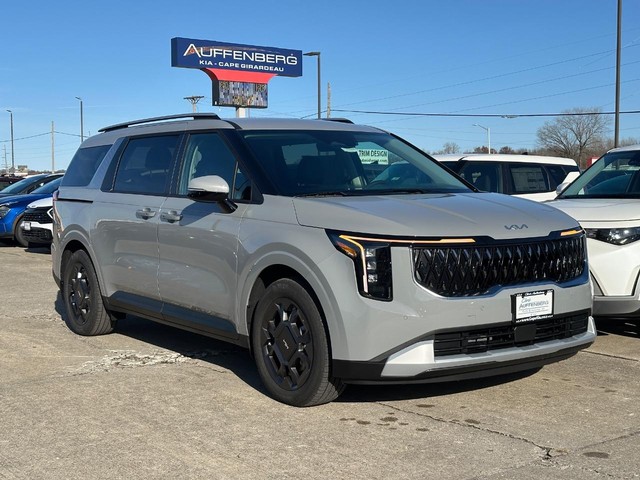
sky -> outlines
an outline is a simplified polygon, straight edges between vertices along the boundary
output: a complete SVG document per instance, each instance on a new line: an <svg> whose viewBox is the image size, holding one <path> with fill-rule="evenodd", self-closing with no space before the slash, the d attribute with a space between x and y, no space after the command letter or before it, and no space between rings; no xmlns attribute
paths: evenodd
<svg viewBox="0 0 640 480"><path fill-rule="evenodd" d="M297 50L321 52L322 116L326 116L328 84L331 92L331 115L385 129L432 153L442 149L446 142L456 143L463 152L487 144L489 129L492 148L535 149L537 129L555 117L529 116L558 113L576 108L615 111L615 85L617 0L324 0L320 2L285 0L206 1L126 0L57 0L6 1L2 2L0 36L0 168L11 163L10 115L6 110L13 111L15 165L27 165L34 170L65 169L80 143L80 102L76 97L82 98L85 136L97 134L101 127L134 119L192 112L187 96L205 96L198 105L198 112L214 112L222 117L235 118L235 108L212 106L211 80L203 71L171 67L171 37L181 37ZM274 77L269 83L269 108L250 110L251 117L315 118L317 114L317 57L303 57L302 77ZM640 0L623 0L620 111L640 111ZM620 115L620 138L640 138L640 113ZM613 115L607 115L613 137Z"/></svg>

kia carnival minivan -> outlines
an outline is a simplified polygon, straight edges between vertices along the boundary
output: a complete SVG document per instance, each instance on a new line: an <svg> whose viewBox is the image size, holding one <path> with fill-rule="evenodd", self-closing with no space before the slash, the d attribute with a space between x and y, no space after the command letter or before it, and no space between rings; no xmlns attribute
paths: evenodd
<svg viewBox="0 0 640 480"><path fill-rule="evenodd" d="M415 383L465 379L532 369L569 357L595 340L584 232L574 219L551 207L499 194L481 193L395 134L341 120L222 119L212 114L189 114L140 120L109 126L84 142L73 158L54 202L53 274L61 290L68 328L81 335L109 334L128 313L247 347L256 361L259 375L272 398L298 407L333 401L349 383Z"/></svg>

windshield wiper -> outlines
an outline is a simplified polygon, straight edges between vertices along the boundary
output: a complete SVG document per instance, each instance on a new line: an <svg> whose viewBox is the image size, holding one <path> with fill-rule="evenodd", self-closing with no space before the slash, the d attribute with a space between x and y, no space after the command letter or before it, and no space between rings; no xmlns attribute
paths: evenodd
<svg viewBox="0 0 640 480"><path fill-rule="evenodd" d="M298 197L315 197L336 196L347 196L351 195L351 192L343 191L326 191L324 192L316 192L304 193L296 195Z"/></svg>
<svg viewBox="0 0 640 480"><path fill-rule="evenodd" d="M435 193L431 190L415 188L401 188L399 189L368 189L363 191L363 194L378 195L408 194L418 194Z"/></svg>

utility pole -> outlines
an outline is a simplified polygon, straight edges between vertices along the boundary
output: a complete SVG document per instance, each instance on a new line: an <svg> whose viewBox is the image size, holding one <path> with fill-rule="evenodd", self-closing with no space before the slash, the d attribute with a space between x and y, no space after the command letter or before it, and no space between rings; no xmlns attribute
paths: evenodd
<svg viewBox="0 0 640 480"><path fill-rule="evenodd" d="M11 146L11 158L12 162L11 173L15 173L15 169L14 148L14 138L13 119L13 115L12 110L5 110L10 113L10 124Z"/></svg>
<svg viewBox="0 0 640 480"><path fill-rule="evenodd" d="M3 145L4 155L4 165L5 173L9 173L8 163L7 162L7 158L6 145Z"/></svg>
<svg viewBox="0 0 640 480"><path fill-rule="evenodd" d="M621 35L622 13L622 0L618 0L617 23L617 44L616 67L616 78L615 101L615 115L614 138L614 148L619 147L619 125L620 103L620 84L621 52Z"/></svg>
<svg viewBox="0 0 640 480"><path fill-rule="evenodd" d="M330 82L328 82L327 85L327 118L330 118L331 116L331 89Z"/></svg>
<svg viewBox="0 0 640 480"><path fill-rule="evenodd" d="M51 166L51 172L55 174L55 153L54 128L54 121L52 121L51 124Z"/></svg>
<svg viewBox="0 0 640 480"><path fill-rule="evenodd" d="M205 96L186 96L188 97L183 97L183 99L188 100L192 105L192 112L195 113L197 112L197 103Z"/></svg>

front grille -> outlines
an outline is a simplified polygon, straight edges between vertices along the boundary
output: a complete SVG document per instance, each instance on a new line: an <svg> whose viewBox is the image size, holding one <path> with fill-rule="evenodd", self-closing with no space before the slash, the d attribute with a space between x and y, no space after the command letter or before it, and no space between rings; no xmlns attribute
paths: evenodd
<svg viewBox="0 0 640 480"><path fill-rule="evenodd" d="M48 243L52 241L52 232L46 229L40 228L32 228L30 231L23 230L23 235L25 239L29 242L36 243L40 242L43 243Z"/></svg>
<svg viewBox="0 0 640 480"><path fill-rule="evenodd" d="M414 275L417 282L427 289L442 296L453 297L472 296L485 294L494 288L543 281L562 283L575 279L583 274L585 266L585 248L584 235L572 237L515 244L497 244L466 246L413 246Z"/></svg>
<svg viewBox="0 0 640 480"><path fill-rule="evenodd" d="M23 221L27 221L36 222L41 224L45 224L52 223L52 219L47 212L52 207L47 207L45 208L35 208L26 210L23 216Z"/></svg>
<svg viewBox="0 0 640 480"><path fill-rule="evenodd" d="M516 341L515 325L511 324L484 327L452 331L444 333L439 333L434 336L434 353L436 357L451 355L480 353L505 348L529 345L552 340L569 338L587 331L588 325L589 311L566 315L534 322L521 326L535 325L535 333L523 341Z"/></svg>

